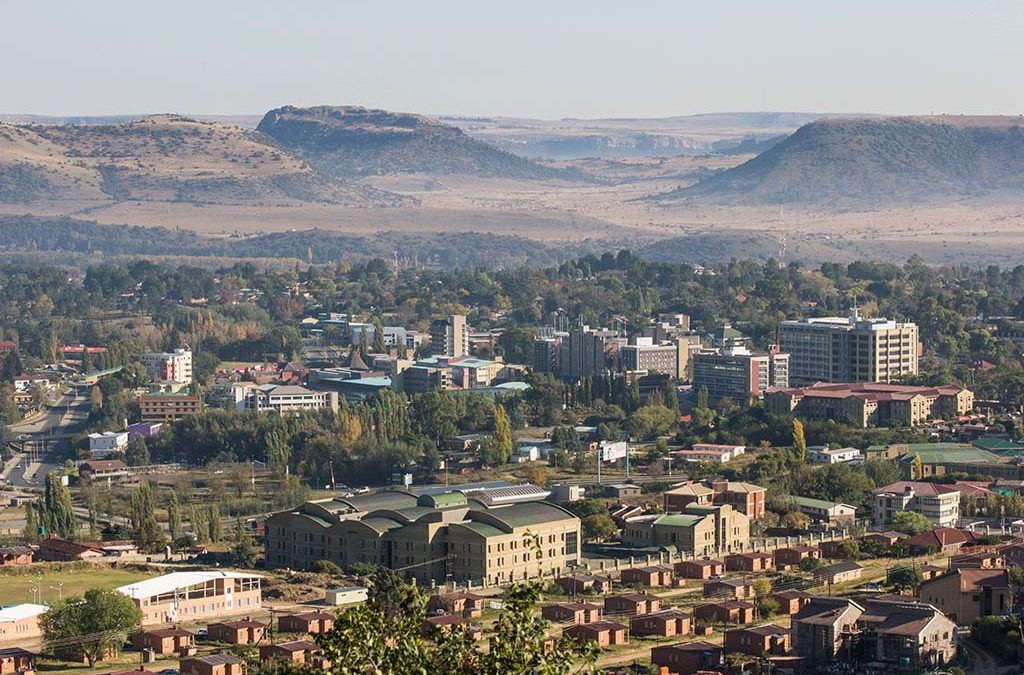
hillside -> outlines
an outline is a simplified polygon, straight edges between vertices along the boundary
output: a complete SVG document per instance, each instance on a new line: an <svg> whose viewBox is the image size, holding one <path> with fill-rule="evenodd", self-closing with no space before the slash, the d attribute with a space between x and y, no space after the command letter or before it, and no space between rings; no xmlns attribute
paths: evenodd
<svg viewBox="0 0 1024 675"><path fill-rule="evenodd" d="M998 191L1019 191L1024 189L1024 119L1008 117L903 117L895 118L830 118L806 124L786 139L739 166L706 178L697 184L653 197L660 201L693 198L727 204L802 204L824 206L869 206L975 197Z"/></svg>
<svg viewBox="0 0 1024 675"><path fill-rule="evenodd" d="M325 173L344 178L403 173L464 174L492 177L538 180L564 179L575 180L582 178L580 173L548 167L499 149L471 137L459 129L426 116L349 106L337 107L323 106L308 108L287 106L269 111L256 129L270 136L281 147L298 155Z"/></svg>
<svg viewBox="0 0 1024 675"><path fill-rule="evenodd" d="M0 203L81 202L89 208L126 201L246 205L314 202L358 206L395 205L409 200L394 195L349 183L321 173L302 160L267 145L263 136L252 131L164 114L125 123L102 125L0 125Z"/></svg>

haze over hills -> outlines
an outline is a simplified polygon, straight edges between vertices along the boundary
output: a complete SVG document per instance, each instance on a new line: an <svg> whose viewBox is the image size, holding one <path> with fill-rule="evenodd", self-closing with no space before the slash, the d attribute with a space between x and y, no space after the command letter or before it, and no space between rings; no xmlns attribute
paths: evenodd
<svg viewBox="0 0 1024 675"><path fill-rule="evenodd" d="M460 127L468 134L498 147L527 157L552 159L615 158L652 156L663 157L736 151L742 145L741 153L766 149L758 143L787 136L802 125L826 116L818 113L771 112L748 113L714 113L658 118L579 119L544 120L500 117L441 117L442 121Z"/></svg>
<svg viewBox="0 0 1024 675"><path fill-rule="evenodd" d="M942 117L843 118L825 119L806 124L788 138L742 164L656 198L661 201L691 198L725 204L800 204L828 207L868 208L877 205L936 203L964 198L982 198L1009 191L1019 197L1024 187L1024 119L1016 117Z"/></svg>
<svg viewBox="0 0 1024 675"><path fill-rule="evenodd" d="M297 158L268 145L261 135L246 129L208 123L172 115L162 115L113 125L0 125L0 202L79 202L85 208L116 202L130 201L246 205L312 201L351 206L380 206L401 204L410 200L326 175Z"/></svg>
<svg viewBox="0 0 1024 675"><path fill-rule="evenodd" d="M269 111L256 128L272 138L282 147L293 152L326 173L347 178L404 173L461 174L536 180L580 179L581 173L548 167L499 149L468 136L459 129L426 116L349 106L301 108L287 106Z"/></svg>

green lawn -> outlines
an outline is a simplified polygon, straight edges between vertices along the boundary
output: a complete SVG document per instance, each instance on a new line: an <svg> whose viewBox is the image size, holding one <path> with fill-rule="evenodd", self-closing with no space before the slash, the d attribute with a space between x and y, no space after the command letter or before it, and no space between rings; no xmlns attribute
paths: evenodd
<svg viewBox="0 0 1024 675"><path fill-rule="evenodd" d="M0 605L13 605L34 601L33 587L41 586L43 603L56 602L60 596L66 597L83 594L87 590L93 588L113 588L154 576L153 573L116 569L104 566L97 566L92 568L47 572L43 566L34 567L29 571L23 572L19 569L17 575L0 571ZM56 587L62 584L59 592Z"/></svg>

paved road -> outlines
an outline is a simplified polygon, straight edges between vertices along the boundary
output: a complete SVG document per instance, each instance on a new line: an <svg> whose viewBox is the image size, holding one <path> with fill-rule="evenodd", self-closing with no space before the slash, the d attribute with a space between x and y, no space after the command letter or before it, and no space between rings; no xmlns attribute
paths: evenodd
<svg viewBox="0 0 1024 675"><path fill-rule="evenodd" d="M25 452L16 454L3 468L2 477L11 485L24 488L41 487L47 473L60 468L70 449L70 439L88 418L89 398L73 390L58 400L40 416L10 426L7 441L12 441L23 448Z"/></svg>

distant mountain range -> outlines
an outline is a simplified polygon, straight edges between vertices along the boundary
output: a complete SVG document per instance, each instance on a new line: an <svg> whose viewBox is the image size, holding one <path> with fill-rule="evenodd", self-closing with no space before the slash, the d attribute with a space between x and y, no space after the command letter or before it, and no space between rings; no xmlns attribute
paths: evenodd
<svg viewBox="0 0 1024 675"><path fill-rule="evenodd" d="M350 106L301 108L288 106L268 111L256 129L272 138L283 148L294 153L329 175L348 178L401 173L466 174L493 177L545 180L558 179L577 180L584 177L580 173L546 166L494 147L465 134L459 129L427 116Z"/></svg>
<svg viewBox="0 0 1024 675"><path fill-rule="evenodd" d="M695 199L727 204L803 204L821 206L866 206L956 199L1008 192L1019 195L1024 188L1024 118L1014 117L938 117L838 118L819 120L802 126L795 133L745 163L713 175L694 185L653 197L660 201Z"/></svg>

